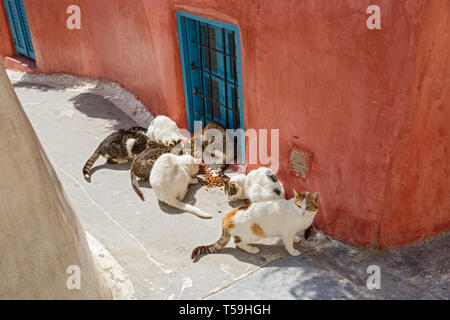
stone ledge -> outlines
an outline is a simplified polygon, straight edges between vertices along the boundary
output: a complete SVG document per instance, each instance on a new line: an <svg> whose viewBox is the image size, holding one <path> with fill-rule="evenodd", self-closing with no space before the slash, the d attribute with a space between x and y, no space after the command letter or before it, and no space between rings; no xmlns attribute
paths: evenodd
<svg viewBox="0 0 450 320"><path fill-rule="evenodd" d="M23 56L6 56L4 60L4 65L5 69L7 69L24 72L29 73L37 73L38 71L35 61Z"/></svg>

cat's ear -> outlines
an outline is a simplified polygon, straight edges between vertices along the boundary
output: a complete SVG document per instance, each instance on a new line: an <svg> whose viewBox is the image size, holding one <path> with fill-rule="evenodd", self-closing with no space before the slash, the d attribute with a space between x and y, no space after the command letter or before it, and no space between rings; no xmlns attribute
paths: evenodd
<svg viewBox="0 0 450 320"><path fill-rule="evenodd" d="M201 164L202 160L201 158L194 158L194 164L199 165Z"/></svg>
<svg viewBox="0 0 450 320"><path fill-rule="evenodd" d="M315 203L319 203L319 194L318 192L314 192L312 195L312 198L317 202Z"/></svg>
<svg viewBox="0 0 450 320"><path fill-rule="evenodd" d="M179 134L180 141L183 142L184 145L186 143L191 140L185 136L181 134Z"/></svg>
<svg viewBox="0 0 450 320"><path fill-rule="evenodd" d="M228 176L224 174L221 174L222 181L226 184L228 184L231 178Z"/></svg>
<svg viewBox="0 0 450 320"><path fill-rule="evenodd" d="M296 198L303 199L307 196L308 193L306 192L298 192L294 187L293 191Z"/></svg>
<svg viewBox="0 0 450 320"><path fill-rule="evenodd" d="M234 183L231 183L227 185L228 187L227 193L231 196L233 196L237 194L238 192L238 185Z"/></svg>

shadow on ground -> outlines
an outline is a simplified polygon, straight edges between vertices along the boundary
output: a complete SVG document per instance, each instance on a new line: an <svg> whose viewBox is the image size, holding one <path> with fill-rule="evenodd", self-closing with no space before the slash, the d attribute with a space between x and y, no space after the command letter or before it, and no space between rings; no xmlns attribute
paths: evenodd
<svg viewBox="0 0 450 320"><path fill-rule="evenodd" d="M196 201L195 195L196 193L202 186L202 185L198 183L189 186L189 189L183 201L183 202L191 205L195 205ZM164 212L170 214L191 214L175 208L164 203L158 200L159 208ZM148 185L150 187L151 187L149 183Z"/></svg>
<svg viewBox="0 0 450 320"><path fill-rule="evenodd" d="M127 163L119 164L110 164L106 162L105 163L98 165L93 166L90 171L91 180L94 174L94 173L100 170L113 171L129 171L130 169L131 162ZM99 161L101 160L96 160Z"/></svg>
<svg viewBox="0 0 450 320"><path fill-rule="evenodd" d="M316 247L302 249L302 245L294 245L302 251L301 256L295 257L289 256L268 264L247 278L211 298L228 299L238 292L247 296L251 299L450 299L450 253L449 249L450 241L450 234L446 233L431 240L425 241L401 248L388 250L363 250L332 240L325 241ZM367 285L374 273L369 270L369 266L377 266L380 271L380 289L369 289ZM267 249L263 246L258 245L262 252ZM239 260L241 256L231 252ZM270 286L271 292L263 291Z"/></svg>
<svg viewBox="0 0 450 320"><path fill-rule="evenodd" d="M119 129L125 129L136 125L134 121L131 119L113 103L101 95L89 92L82 92L68 100L73 103L76 109L85 115L90 118L104 119L109 121L109 126L104 129L110 129L115 131ZM31 77L29 80L26 76L25 79L12 84L15 89L33 89L42 92L59 91L74 87L76 85L68 85L62 82L57 86L50 85L45 83L37 82L33 82Z"/></svg>
<svg viewBox="0 0 450 320"><path fill-rule="evenodd" d="M113 103L108 100L102 96L97 94L91 93L82 93L68 100L73 103L76 109L90 118L95 118L104 119L109 121L110 125L108 129L117 130L122 129L126 129L136 125L132 120Z"/></svg>
<svg viewBox="0 0 450 320"><path fill-rule="evenodd" d="M20 88L33 89L38 90L42 92L46 92L50 90L56 90L56 88L50 85L45 84L41 83L35 83L27 81L20 81L18 82L13 84L13 87L16 89Z"/></svg>

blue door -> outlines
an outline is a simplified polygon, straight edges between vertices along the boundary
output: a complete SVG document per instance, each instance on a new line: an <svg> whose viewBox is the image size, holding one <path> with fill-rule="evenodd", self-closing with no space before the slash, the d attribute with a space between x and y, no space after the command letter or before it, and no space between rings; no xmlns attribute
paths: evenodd
<svg viewBox="0 0 450 320"><path fill-rule="evenodd" d="M242 89L240 72L239 31L236 26L195 16L185 12L177 12L178 31L183 69L187 113L189 128L192 132L194 121L202 121L203 126L212 121L219 123L224 127L234 129L243 128L242 109Z"/></svg>
<svg viewBox="0 0 450 320"><path fill-rule="evenodd" d="M34 60L35 58L31 37L24 4L23 0L4 0L6 11L8 18L14 42L17 53L28 57Z"/></svg>

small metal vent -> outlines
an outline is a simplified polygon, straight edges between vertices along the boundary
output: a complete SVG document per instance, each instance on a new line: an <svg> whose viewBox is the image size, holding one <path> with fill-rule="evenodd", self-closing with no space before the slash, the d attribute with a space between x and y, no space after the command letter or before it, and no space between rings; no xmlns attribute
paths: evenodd
<svg viewBox="0 0 450 320"><path fill-rule="evenodd" d="M296 173L300 174L305 180L306 178L306 173L308 169L308 157L305 153L294 150L293 150L290 155L290 162L292 166Z"/></svg>

